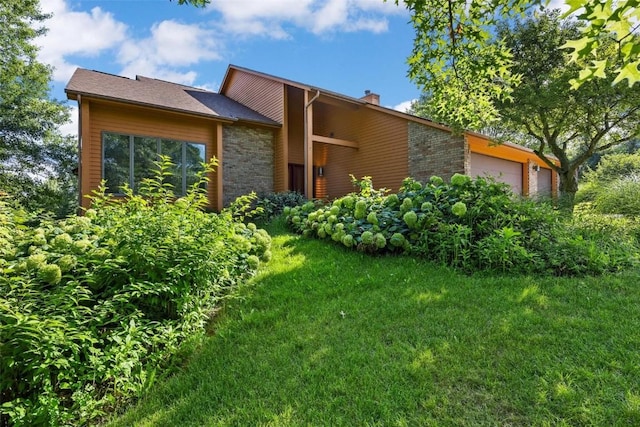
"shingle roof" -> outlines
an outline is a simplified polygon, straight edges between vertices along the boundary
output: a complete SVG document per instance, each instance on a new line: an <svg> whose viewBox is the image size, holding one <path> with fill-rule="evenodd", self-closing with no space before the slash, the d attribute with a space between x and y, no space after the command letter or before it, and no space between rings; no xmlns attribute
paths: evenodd
<svg viewBox="0 0 640 427"><path fill-rule="evenodd" d="M74 73L66 87L65 91L70 99L75 99L78 94L97 97L111 100L155 107L192 114L223 119L246 121L273 126L280 124L241 104L221 94L197 88L140 76L133 79L96 71L78 68Z"/></svg>

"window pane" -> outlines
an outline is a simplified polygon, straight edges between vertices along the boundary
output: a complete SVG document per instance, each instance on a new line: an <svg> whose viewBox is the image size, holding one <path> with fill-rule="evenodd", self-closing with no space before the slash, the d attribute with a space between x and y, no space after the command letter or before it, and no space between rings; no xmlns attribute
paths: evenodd
<svg viewBox="0 0 640 427"><path fill-rule="evenodd" d="M185 161L186 167L186 184L188 188L198 180L196 174L204 169L202 165L205 161L205 145L203 144L186 143L186 157Z"/></svg>
<svg viewBox="0 0 640 427"><path fill-rule="evenodd" d="M138 192L140 182L145 178L149 178L153 176L153 171L158 169L155 163L159 160L158 153L157 142L157 138L141 137L134 137L134 190Z"/></svg>
<svg viewBox="0 0 640 427"><path fill-rule="evenodd" d="M103 133L103 178L106 180L107 192L112 193L121 193L120 187L126 183L129 183L130 163L129 136L107 133Z"/></svg>
<svg viewBox="0 0 640 427"><path fill-rule="evenodd" d="M165 182L171 183L175 195L183 195L182 180L182 143L171 140L161 140L161 154L171 157L171 161L175 166L172 170L172 176L165 177Z"/></svg>

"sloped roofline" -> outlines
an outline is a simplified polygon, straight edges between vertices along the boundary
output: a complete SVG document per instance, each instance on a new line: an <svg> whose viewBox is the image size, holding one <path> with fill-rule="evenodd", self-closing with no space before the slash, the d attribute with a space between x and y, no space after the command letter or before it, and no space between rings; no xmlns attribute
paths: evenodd
<svg viewBox="0 0 640 427"><path fill-rule="evenodd" d="M243 105L221 94L203 89L164 80L137 75L134 79L100 71L77 68L64 90L68 99L77 100L79 95L88 98L150 108L220 121L228 123L238 122L251 123L271 127L282 127L279 123L265 117ZM148 87L135 89L146 89L142 91L135 90L131 92L123 91L127 86L135 83L158 85L177 88L195 98L187 100L191 103L183 104L171 102L148 95L159 88L152 86L150 92ZM227 114L219 114L218 108L196 99L193 94L216 97L226 105L226 112L241 113L243 116L235 116ZM219 107L225 107L219 103Z"/></svg>
<svg viewBox="0 0 640 427"><path fill-rule="evenodd" d="M274 81L300 89L310 91L319 91L324 95L339 99L348 102L418 123L449 132L453 133L452 129L444 124L379 105L370 103L363 100L314 86L277 76L236 65L230 64L227 69L219 90L220 95L225 93L232 71L239 71L247 73ZM535 154L534 150L519 144L508 142L502 142L499 144L526 152ZM478 137L490 142L494 141L494 139L484 134L473 131L465 130L463 134ZM558 160L552 154L547 157Z"/></svg>
<svg viewBox="0 0 640 427"><path fill-rule="evenodd" d="M310 91L320 91L322 95L328 96L361 106L379 111L436 128L450 132L453 130L445 125L433 121L379 105L373 104L360 99L329 90L273 75L232 64L230 64L227 69L219 90L221 94L225 93L232 71L240 71L281 83L300 89Z"/></svg>

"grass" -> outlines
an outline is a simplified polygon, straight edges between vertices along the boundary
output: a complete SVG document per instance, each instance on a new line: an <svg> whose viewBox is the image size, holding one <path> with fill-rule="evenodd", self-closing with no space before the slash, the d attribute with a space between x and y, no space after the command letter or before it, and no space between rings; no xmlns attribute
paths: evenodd
<svg viewBox="0 0 640 427"><path fill-rule="evenodd" d="M242 288L241 298L229 300L215 324L215 332L176 375L157 384L140 402L111 424L115 426L303 426L425 426L640 425L640 288L637 283L638 271L596 278L567 279L526 277L468 276L407 257L371 257L289 234L277 227L270 231L274 236L272 261L253 282Z"/></svg>

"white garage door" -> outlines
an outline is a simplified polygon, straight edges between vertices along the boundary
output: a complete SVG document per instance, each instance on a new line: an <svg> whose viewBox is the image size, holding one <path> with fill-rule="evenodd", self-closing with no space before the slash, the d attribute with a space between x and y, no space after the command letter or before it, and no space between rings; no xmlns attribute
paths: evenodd
<svg viewBox="0 0 640 427"><path fill-rule="evenodd" d="M471 153L471 176L475 178L479 176L481 177L490 176L494 177L497 181L507 183L512 187L512 191L516 194L522 195L522 175L523 167L521 163L511 161L497 158L476 153Z"/></svg>
<svg viewBox="0 0 640 427"><path fill-rule="evenodd" d="M537 177L538 189L538 196L549 197L552 195L552 171L549 169L541 168L539 172Z"/></svg>

